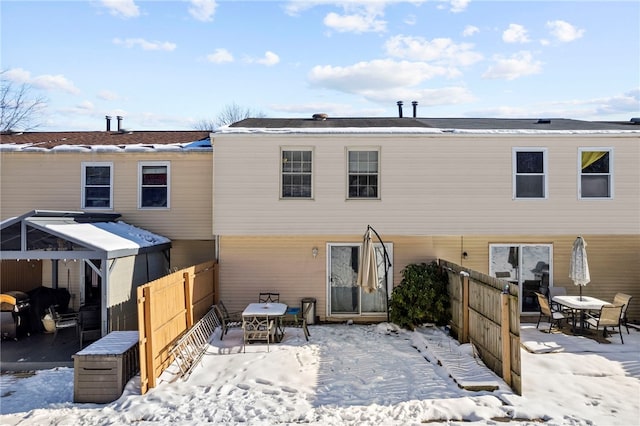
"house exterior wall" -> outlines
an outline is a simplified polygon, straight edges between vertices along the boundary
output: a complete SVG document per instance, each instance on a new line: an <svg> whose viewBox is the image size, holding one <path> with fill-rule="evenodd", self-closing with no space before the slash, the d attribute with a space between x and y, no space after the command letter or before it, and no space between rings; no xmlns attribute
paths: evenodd
<svg viewBox="0 0 640 426"><path fill-rule="evenodd" d="M249 303L257 301L259 291L275 291L280 293L281 300L290 305L299 306L302 298L312 297L317 299L316 312L321 321L345 321L344 317L330 318L327 314L327 243L360 243L363 235L318 235L314 236L261 236L221 237L219 268L220 297L231 310L240 311ZM569 278L569 258L575 235L494 235L415 237L382 234L383 242L393 244L393 275L388 277L394 287L402 281L402 271L408 264L426 262L441 258L484 273L489 274L489 245L501 243L534 244L551 244L553 252L551 285L566 287L567 293L577 295L580 291ZM640 235L582 235L588 244L587 248L592 281L582 290L584 294L611 301L617 291L633 295L635 300L630 303L629 318L640 320L640 281ZM317 258L312 257L313 246L319 248ZM361 321L380 319L363 317L353 319ZM461 256L461 252L468 252L466 259Z"/></svg>
<svg viewBox="0 0 640 426"><path fill-rule="evenodd" d="M259 291L278 290L285 302L298 304L301 297L316 297L320 320L338 320L327 316L327 270L326 247L329 242L359 243L367 225L373 226L385 241L393 243L394 258L393 283L399 285L402 270L407 264L443 258L489 274L489 243L551 244L553 256L552 285L567 287L569 295L579 291L568 278L569 253L576 236L583 235L588 244L592 280L584 293L610 301L616 292L625 292L635 297L629 309L629 318L640 320L640 180L640 140L636 134L532 134L335 134L221 134L215 136L216 152L214 170L214 233L219 236L220 297L236 311L257 298ZM581 200L578 195L578 160L580 148L607 148L613 151L613 199ZM548 197L544 199L513 199L512 160L513 148L544 148L547 152ZM378 149L380 153L380 198L375 200L347 200L347 148ZM280 149L310 148L313 152L313 199L280 199ZM312 247L319 247L319 255L314 259L311 254Z"/></svg>
<svg viewBox="0 0 640 426"><path fill-rule="evenodd" d="M113 162L113 210L90 209L94 211L120 213L123 221L170 238L175 247L172 256L184 263L195 264L200 261L200 256L190 262L189 255L196 251L189 248L191 241L196 241L197 247L202 247L202 241L208 241L213 246L212 222L213 191L212 152L199 151L179 152L162 151L144 152L83 152L75 151L61 152L49 150L40 152L21 152L5 151L0 156L0 221L33 210L61 210L90 211L81 208L82 184L82 162ZM138 209L138 163L142 161L170 161L170 207L166 209Z"/></svg>
<svg viewBox="0 0 640 426"><path fill-rule="evenodd" d="M462 135L324 134L270 134L228 135L216 135L214 232L219 235L318 235L324 233L352 234L370 223L380 232L403 235L498 234L579 234L584 233L608 235L640 234L638 215L640 208L640 167L640 140L637 135L557 134ZM549 195L547 199L514 200L512 196L512 147L538 147L548 149L548 177ZM614 198L609 200L586 200L578 198L578 151L579 147L611 147L614 154ZM346 200L346 148L380 148L380 200ZM313 199L279 200L280 147L281 148L309 147L313 149Z"/></svg>

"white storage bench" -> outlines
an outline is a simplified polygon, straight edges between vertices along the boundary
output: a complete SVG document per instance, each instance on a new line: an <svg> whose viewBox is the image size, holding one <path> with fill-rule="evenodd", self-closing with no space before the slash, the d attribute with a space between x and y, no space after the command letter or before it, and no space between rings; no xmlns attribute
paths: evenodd
<svg viewBox="0 0 640 426"><path fill-rule="evenodd" d="M74 402L88 403L104 403L111 402L119 398L129 380L139 372L139 347L138 343L139 337L138 331L114 331L100 339L73 355L74 363Z"/></svg>

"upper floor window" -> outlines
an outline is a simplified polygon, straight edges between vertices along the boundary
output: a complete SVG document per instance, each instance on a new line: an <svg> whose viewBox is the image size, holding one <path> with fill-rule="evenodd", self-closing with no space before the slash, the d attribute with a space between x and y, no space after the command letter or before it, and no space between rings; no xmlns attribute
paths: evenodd
<svg viewBox="0 0 640 426"><path fill-rule="evenodd" d="M547 198L547 153L546 149L540 148L515 148L513 152L513 195L514 199L527 198Z"/></svg>
<svg viewBox="0 0 640 426"><path fill-rule="evenodd" d="M348 198L379 198L379 152L376 150L348 150Z"/></svg>
<svg viewBox="0 0 640 426"><path fill-rule="evenodd" d="M607 148L602 149L582 148L579 151L579 179L578 183L579 193L579 198L613 198L613 153L611 149Z"/></svg>
<svg viewBox="0 0 640 426"><path fill-rule="evenodd" d="M113 164L106 162L93 162L89 163L82 163L82 208L89 209L112 209L113 191Z"/></svg>
<svg viewBox="0 0 640 426"><path fill-rule="evenodd" d="M282 150L281 155L281 198L312 198L312 162L313 152L308 148L303 150Z"/></svg>
<svg viewBox="0 0 640 426"><path fill-rule="evenodd" d="M139 165L139 180L140 184L139 191L139 208L168 208L169 204L170 188L169 184L170 180L170 162L141 162Z"/></svg>

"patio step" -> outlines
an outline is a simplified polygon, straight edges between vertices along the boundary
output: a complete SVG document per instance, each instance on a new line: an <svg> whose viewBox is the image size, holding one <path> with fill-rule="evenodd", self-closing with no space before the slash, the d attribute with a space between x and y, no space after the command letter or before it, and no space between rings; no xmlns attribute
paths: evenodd
<svg viewBox="0 0 640 426"><path fill-rule="evenodd" d="M423 356L427 361L442 366L460 388L471 391L494 391L499 389L502 382L489 368L485 366L481 359L473 354L470 345L461 346L439 330L429 329L415 333L413 345Z"/></svg>

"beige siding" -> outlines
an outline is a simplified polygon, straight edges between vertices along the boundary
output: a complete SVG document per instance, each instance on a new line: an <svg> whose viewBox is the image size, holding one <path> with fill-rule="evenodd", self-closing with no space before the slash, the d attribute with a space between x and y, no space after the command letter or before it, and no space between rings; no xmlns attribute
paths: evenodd
<svg viewBox="0 0 640 426"><path fill-rule="evenodd" d="M323 321L327 319L327 262L326 253L327 243L349 242L354 244L362 240L360 235L344 236L326 235L297 237L220 237L220 298L233 310L242 310L247 303L256 301L260 291L280 291L282 301L299 306L301 297L313 297L317 299L317 313ZM538 243L551 244L553 248L553 285L566 287L569 294L578 294L578 290L568 277L569 257L575 235L546 235L538 236L516 235L506 237L502 235L415 237L398 236L382 234L384 242L393 243L393 284L398 286L402 278L402 269L410 263L429 262L439 257L485 273L489 272L489 243ZM584 235L586 241L592 281L582 292L606 300L612 300L616 292L630 293L634 298L630 305L628 317L632 320L640 320L640 236ZM312 247L318 247L319 253L315 259L312 255ZM462 251L469 253L466 259L461 258Z"/></svg>
<svg viewBox="0 0 640 426"><path fill-rule="evenodd" d="M640 200L638 184L640 180L640 140L637 135L582 135L578 134L548 135L366 135L349 133L341 135L263 135L216 135L214 233L221 235L320 235L324 233L350 235L372 224L380 232L398 235L507 235L516 234L565 235L586 233L606 235L621 234L640 234ZM579 200L577 192L577 160L579 147L611 147L614 154L614 198L610 200ZM512 147L539 147L548 149L548 172L549 198L542 200L512 200ZM380 200L346 200L346 151L348 147L381 148ZM313 200L279 200L280 148L308 147L314 149Z"/></svg>
<svg viewBox="0 0 640 426"><path fill-rule="evenodd" d="M209 261L215 258L215 243L211 240L173 240L170 255L170 266L172 270L177 270Z"/></svg>
<svg viewBox="0 0 640 426"><path fill-rule="evenodd" d="M173 239L212 240L213 177L211 152L149 152L145 153L119 152L51 152L4 152L0 154L0 219L18 216L35 209L50 210L81 210L81 194L82 190L81 167L82 162L112 162L114 172L113 195L113 212L120 213L123 221ZM170 188L170 208L158 210L138 209L138 165L139 161L169 161L171 177Z"/></svg>

